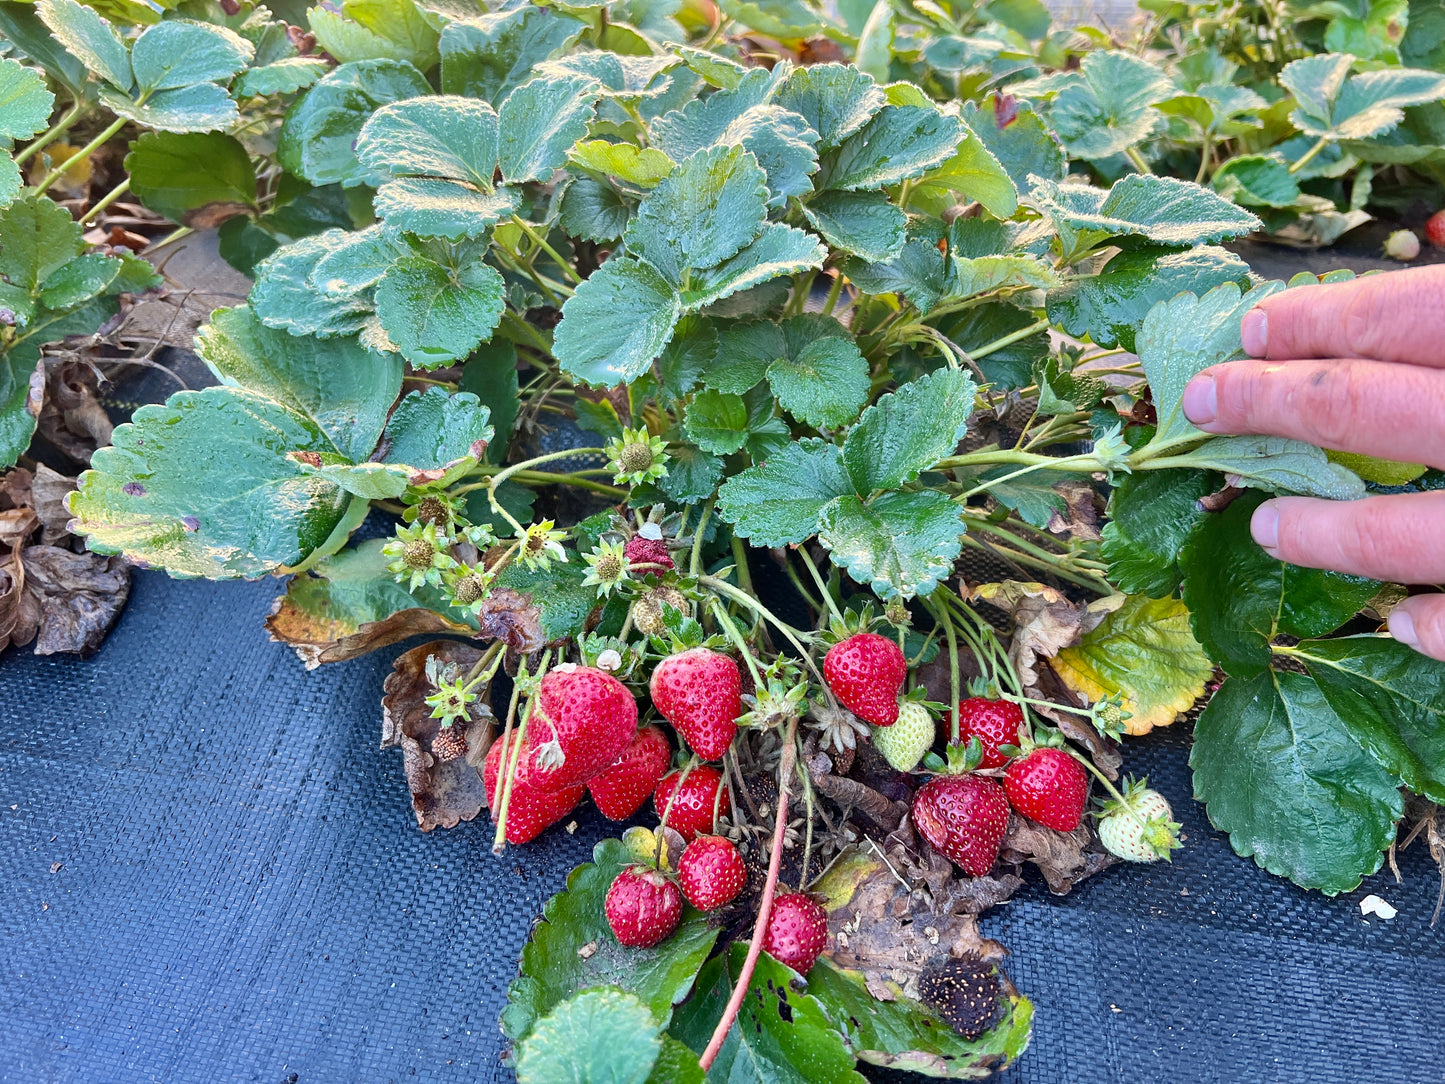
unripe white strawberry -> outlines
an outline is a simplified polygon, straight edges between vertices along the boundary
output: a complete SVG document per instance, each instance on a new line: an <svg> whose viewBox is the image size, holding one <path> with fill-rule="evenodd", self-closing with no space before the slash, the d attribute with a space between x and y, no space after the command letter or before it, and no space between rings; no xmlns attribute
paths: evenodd
<svg viewBox="0 0 1445 1084"><path fill-rule="evenodd" d="M894 769L904 772L912 771L932 745L936 731L936 725L923 704L905 700L900 703L897 721L889 727L872 727L872 742Z"/></svg>
<svg viewBox="0 0 1445 1084"><path fill-rule="evenodd" d="M1099 840L1109 852L1127 861L1146 863L1161 859L1170 860L1172 851L1181 845L1177 835L1181 825L1172 819L1172 811L1166 799L1156 791L1146 788L1147 780L1126 781L1122 802L1113 800L1105 804L1098 823Z"/></svg>
<svg viewBox="0 0 1445 1084"><path fill-rule="evenodd" d="M1395 260L1405 262L1413 261L1419 256L1421 249L1420 240L1415 233L1407 229L1393 231L1387 238L1384 245L1384 254L1388 257Z"/></svg>

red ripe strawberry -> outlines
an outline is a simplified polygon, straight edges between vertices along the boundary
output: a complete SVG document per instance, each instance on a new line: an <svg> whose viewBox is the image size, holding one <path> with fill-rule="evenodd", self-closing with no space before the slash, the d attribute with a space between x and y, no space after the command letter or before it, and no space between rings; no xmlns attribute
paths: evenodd
<svg viewBox="0 0 1445 1084"><path fill-rule="evenodd" d="M630 565L654 565L662 567L639 569L640 574L651 572L658 573L676 567L670 557L665 540L660 538L653 539L640 534L628 539L624 546L624 555Z"/></svg>
<svg viewBox="0 0 1445 1084"><path fill-rule="evenodd" d="M1020 733L1024 720L1022 708L1010 701L974 697L959 701L959 743L967 743L971 737L979 738L982 754L977 768L989 769L1001 767L1008 762L1008 757L999 752L998 747L1004 744L1017 746L1020 741ZM951 718L945 717L942 724L946 731L951 732Z"/></svg>
<svg viewBox="0 0 1445 1084"><path fill-rule="evenodd" d="M1084 769L1077 760L1062 749L1050 747L1040 747L1009 764L1004 776L1004 784L1009 802L1017 812L1047 827L1067 832L1079 827L1087 798L1088 780Z"/></svg>
<svg viewBox="0 0 1445 1084"><path fill-rule="evenodd" d="M581 786L552 791L541 791L528 786L520 779L514 779L506 816L505 838L510 844L524 844L537 837L543 830L567 816L576 807L586 790ZM498 741L493 743L485 760L483 774L484 788L489 807L496 792L504 743Z"/></svg>
<svg viewBox="0 0 1445 1084"><path fill-rule="evenodd" d="M824 660L824 677L830 689L842 704L864 721L877 726L891 726L898 718L898 698L906 678L906 661L897 644L882 636L870 633L857 633L829 648Z"/></svg>
<svg viewBox="0 0 1445 1084"><path fill-rule="evenodd" d="M581 786L616 762L632 740L637 730L637 704L631 693L616 678L596 668L564 664L548 672L541 681L528 725L525 745L519 761L517 778L535 789L555 790Z"/></svg>
<svg viewBox="0 0 1445 1084"><path fill-rule="evenodd" d="M734 899L746 884L747 870L744 860L731 842L722 836L703 835L698 837L685 848L678 862L677 870L683 894L691 905L702 911L713 911L726 905Z"/></svg>
<svg viewBox="0 0 1445 1084"><path fill-rule="evenodd" d="M732 658L706 648L698 647L664 659L654 670L650 684L651 697L654 705L703 760L715 760L724 756L737 730L735 719L742 714L740 671Z"/></svg>
<svg viewBox="0 0 1445 1084"><path fill-rule="evenodd" d="M1445 211L1437 211L1426 222L1424 231L1427 239L1431 245L1440 248L1445 248Z"/></svg>
<svg viewBox="0 0 1445 1084"><path fill-rule="evenodd" d="M629 866L619 873L608 890L605 900L605 912L610 927L619 942L626 947L647 948L655 946L671 934L679 923L682 910L682 897L677 885L656 870L641 866Z"/></svg>
<svg viewBox="0 0 1445 1084"><path fill-rule="evenodd" d="M828 932L827 917L824 907L803 892L778 893L774 900L762 946L772 957L801 974L807 974L826 945Z"/></svg>
<svg viewBox="0 0 1445 1084"><path fill-rule="evenodd" d="M971 773L937 777L915 793L912 810L915 825L929 843L972 877L987 876L995 862L1008 825L1009 808L1004 789L991 779Z"/></svg>
<svg viewBox="0 0 1445 1084"><path fill-rule="evenodd" d="M668 768L671 757L671 747L661 728L649 726L640 730L616 763L592 779L586 786L599 810L609 820L620 821L633 816L642 806Z"/></svg>
<svg viewBox="0 0 1445 1084"><path fill-rule="evenodd" d="M719 771L707 765L696 765L687 775L685 780L679 787L682 771L674 771L663 777L657 787L654 797L655 805L659 818L666 817L667 826L677 831L685 841L691 841L701 834L711 833L714 829L714 806L720 816L730 812L730 801Z"/></svg>

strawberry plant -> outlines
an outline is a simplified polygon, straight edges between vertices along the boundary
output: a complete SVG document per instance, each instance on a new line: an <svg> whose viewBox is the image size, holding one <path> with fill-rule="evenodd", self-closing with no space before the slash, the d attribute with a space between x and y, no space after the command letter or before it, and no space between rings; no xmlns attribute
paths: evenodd
<svg viewBox="0 0 1445 1084"><path fill-rule="evenodd" d="M1281 9L1167 6L1133 42L1054 28L1036 5L769 4L365 2L313 7L289 27L258 6L188 2L179 15L43 0L32 15L0 2L0 26L74 103L47 131L53 100L36 68L0 59L4 136L33 158L81 117L105 116L90 151L127 132L126 185L152 211L180 222L217 223L223 255L255 276L246 302L215 311L194 344L217 382L138 409L81 477L67 508L91 549L189 578L291 577L266 626L312 667L423 635L442 637L402 654L385 686L383 744L400 748L422 830L486 818L496 851L533 840L589 801L611 820L639 820L573 872L529 938L502 1022L519 1080L858 1080L857 1061L961 1078L1007 1065L1026 1045L1033 1006L1004 976L975 916L1021 889L1030 865L1059 893L1115 862L1167 859L1180 842L1168 803L1141 783L1119 783L1124 739L1195 713L1195 793L1239 852L1306 887L1338 894L1379 868L1403 815L1402 788L1445 802L1445 670L1377 631L1400 588L1281 564L1250 541L1250 512L1270 492L1352 500L1380 487L1440 488L1439 473L1341 456L1295 440L1205 434L1183 416L1183 386L1203 368L1241 356L1240 318L1264 298L1321 280L1264 281L1226 243L1269 228L1323 238L1381 194L1423 190L1437 169L1433 118L1445 81L1419 37L1324 6L1284 23ZM13 169L0 177L0 288L12 408L47 336L65 335L152 281L132 257L85 252L73 217ZM30 433L13 408L0 428L18 455Z"/></svg>

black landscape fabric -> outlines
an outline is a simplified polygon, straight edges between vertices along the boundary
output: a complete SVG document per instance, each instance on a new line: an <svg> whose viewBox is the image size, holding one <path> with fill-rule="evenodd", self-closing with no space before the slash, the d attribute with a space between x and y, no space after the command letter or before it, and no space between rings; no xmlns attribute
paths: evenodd
<svg viewBox="0 0 1445 1084"><path fill-rule="evenodd" d="M415 828L398 753L378 751L380 686L397 649L307 674L287 648L267 642L260 623L281 583L177 582L143 571L111 640L89 661L9 652L0 667L0 1082L312 1083L508 1081L497 1017L533 916L610 827L593 813L499 859L490 855L490 826L483 820L423 836ZM1429 929L1439 879L1421 841L1401 855L1402 885L1386 872L1336 900L1303 892L1234 855L1189 796L1186 730L1180 727L1129 743L1126 769L1145 774L1172 802L1187 839L1173 866L1112 868L1061 900L1037 885L984 920L984 931L1011 949L1010 976L1037 1004L1035 1039L1003 1082L1410 1084L1445 1079L1445 924ZM1357 902L1373 891L1400 909L1392 922L1362 915Z"/></svg>

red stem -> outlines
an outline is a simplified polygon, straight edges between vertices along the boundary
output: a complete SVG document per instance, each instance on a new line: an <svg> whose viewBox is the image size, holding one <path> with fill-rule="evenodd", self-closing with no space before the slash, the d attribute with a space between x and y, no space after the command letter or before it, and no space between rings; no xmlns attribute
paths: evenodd
<svg viewBox="0 0 1445 1084"><path fill-rule="evenodd" d="M745 960L726 1008L700 1060L700 1067L707 1073L718 1054L739 1011L754 972L766 931L778 882L789 795L788 786L794 772L796 718L789 725L781 761L778 804L768 871L755 928Z"/></svg>

